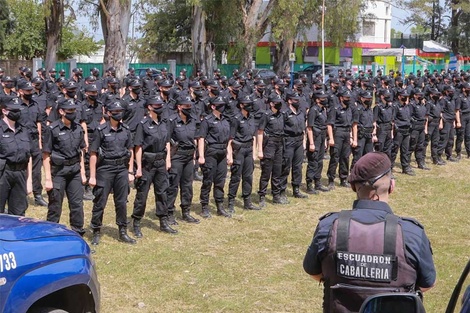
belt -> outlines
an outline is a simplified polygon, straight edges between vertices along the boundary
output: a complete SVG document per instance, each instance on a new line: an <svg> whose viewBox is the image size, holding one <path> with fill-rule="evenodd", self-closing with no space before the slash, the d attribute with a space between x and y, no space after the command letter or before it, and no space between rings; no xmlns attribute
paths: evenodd
<svg viewBox="0 0 470 313"><path fill-rule="evenodd" d="M302 134L303 135L291 136L286 136L286 140L295 141L302 140L304 139L304 135Z"/></svg>
<svg viewBox="0 0 470 313"><path fill-rule="evenodd" d="M124 157L123 157L115 159L103 159L101 162L102 165L122 165L127 163L128 161L128 157L126 156Z"/></svg>
<svg viewBox="0 0 470 313"><path fill-rule="evenodd" d="M80 161L80 156L78 156L73 158L72 158L64 160L64 161L63 165L66 166L74 165Z"/></svg>
<svg viewBox="0 0 470 313"><path fill-rule="evenodd" d="M19 171L26 170L28 166L28 163L6 163L5 165L5 169L11 171Z"/></svg>
<svg viewBox="0 0 470 313"><path fill-rule="evenodd" d="M176 151L176 154L183 155L193 155L195 150L194 148L188 149L181 149L181 148Z"/></svg>
<svg viewBox="0 0 470 313"><path fill-rule="evenodd" d="M144 158L152 159L150 160L152 161L161 160L166 158L167 154L167 152L165 151L161 152L154 153L148 152L144 152Z"/></svg>
<svg viewBox="0 0 470 313"><path fill-rule="evenodd" d="M334 128L337 130L344 131L350 131L351 129L351 127L349 126L339 126Z"/></svg>
<svg viewBox="0 0 470 313"><path fill-rule="evenodd" d="M227 148L227 144L219 144L213 143L215 144L208 144L209 149L210 148L217 149L225 149Z"/></svg>

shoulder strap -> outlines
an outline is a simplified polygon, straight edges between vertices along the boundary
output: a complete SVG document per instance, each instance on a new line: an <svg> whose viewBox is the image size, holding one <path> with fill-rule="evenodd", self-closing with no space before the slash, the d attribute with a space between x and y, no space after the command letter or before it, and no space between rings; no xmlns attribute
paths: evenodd
<svg viewBox="0 0 470 313"><path fill-rule="evenodd" d="M385 222L384 239L384 251L383 253L387 255L395 255L396 253L396 242L398 223L398 218L396 215L392 214L388 214L387 213Z"/></svg>
<svg viewBox="0 0 470 313"><path fill-rule="evenodd" d="M337 233L336 246L337 251L348 251L349 232L350 220L352 215L352 211L348 210L344 210L339 213L337 229Z"/></svg>

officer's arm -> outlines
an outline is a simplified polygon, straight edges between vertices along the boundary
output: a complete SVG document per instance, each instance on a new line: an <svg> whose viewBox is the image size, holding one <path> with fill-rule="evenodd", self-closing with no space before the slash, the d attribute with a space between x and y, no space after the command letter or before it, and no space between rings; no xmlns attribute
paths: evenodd
<svg viewBox="0 0 470 313"><path fill-rule="evenodd" d="M317 281L321 282L323 278L323 274L318 274L316 275L311 275L312 278Z"/></svg>
<svg viewBox="0 0 470 313"><path fill-rule="evenodd" d="M50 160L50 153L46 152L43 152L42 154L44 170L45 174L46 188L46 190L51 190L47 188L50 186L48 185L52 185L51 167Z"/></svg>
<svg viewBox="0 0 470 313"><path fill-rule="evenodd" d="M309 151L313 152L315 149L314 139L313 128L309 126L308 128L307 126L307 134L309 145L309 147L307 147ZM311 148L313 149L310 149Z"/></svg>
<svg viewBox="0 0 470 313"><path fill-rule="evenodd" d="M129 148L130 156L128 167L128 172L133 175L134 171L134 152L133 148Z"/></svg>
<svg viewBox="0 0 470 313"><path fill-rule="evenodd" d="M90 179L96 179L96 171L97 157L97 153L95 152L90 152L90 158L89 162L90 170Z"/></svg>
<svg viewBox="0 0 470 313"><path fill-rule="evenodd" d="M263 139L264 131L261 129L259 129L257 133L258 150L258 154L263 153Z"/></svg>
<svg viewBox="0 0 470 313"><path fill-rule="evenodd" d="M142 147L143 146L139 145L135 147L135 158L137 167L136 172L136 178L138 178L142 176Z"/></svg>
<svg viewBox="0 0 470 313"><path fill-rule="evenodd" d="M37 126L39 138L38 137L39 143L39 149L42 150L42 126L41 122L37 122Z"/></svg>
<svg viewBox="0 0 470 313"><path fill-rule="evenodd" d="M89 146L88 136L87 125L85 121L82 121L81 124L81 126L84 132L85 149L85 151L87 151Z"/></svg>
<svg viewBox="0 0 470 313"><path fill-rule="evenodd" d="M203 137L199 137L201 138L198 138L198 146L199 158L205 159L205 153L204 155L205 149L205 139Z"/></svg>

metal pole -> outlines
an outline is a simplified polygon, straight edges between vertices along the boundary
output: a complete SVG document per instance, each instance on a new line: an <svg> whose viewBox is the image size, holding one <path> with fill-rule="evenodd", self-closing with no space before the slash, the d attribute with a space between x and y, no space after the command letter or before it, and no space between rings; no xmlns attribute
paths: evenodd
<svg viewBox="0 0 470 313"><path fill-rule="evenodd" d="M325 0L323 0L322 9L322 17L321 28L322 44L322 78L324 84L325 82L325 32L324 28L325 28L324 22L325 16Z"/></svg>

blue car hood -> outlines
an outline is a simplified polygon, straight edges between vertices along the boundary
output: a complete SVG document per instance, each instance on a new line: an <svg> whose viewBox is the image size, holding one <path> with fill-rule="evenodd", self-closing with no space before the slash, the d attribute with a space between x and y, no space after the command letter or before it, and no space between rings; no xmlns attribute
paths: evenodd
<svg viewBox="0 0 470 313"><path fill-rule="evenodd" d="M64 226L59 224L41 221L36 219L24 217L14 216L4 214L0 214L0 241L22 241L35 239L48 237L67 236L79 236L74 231L69 230Z"/></svg>

